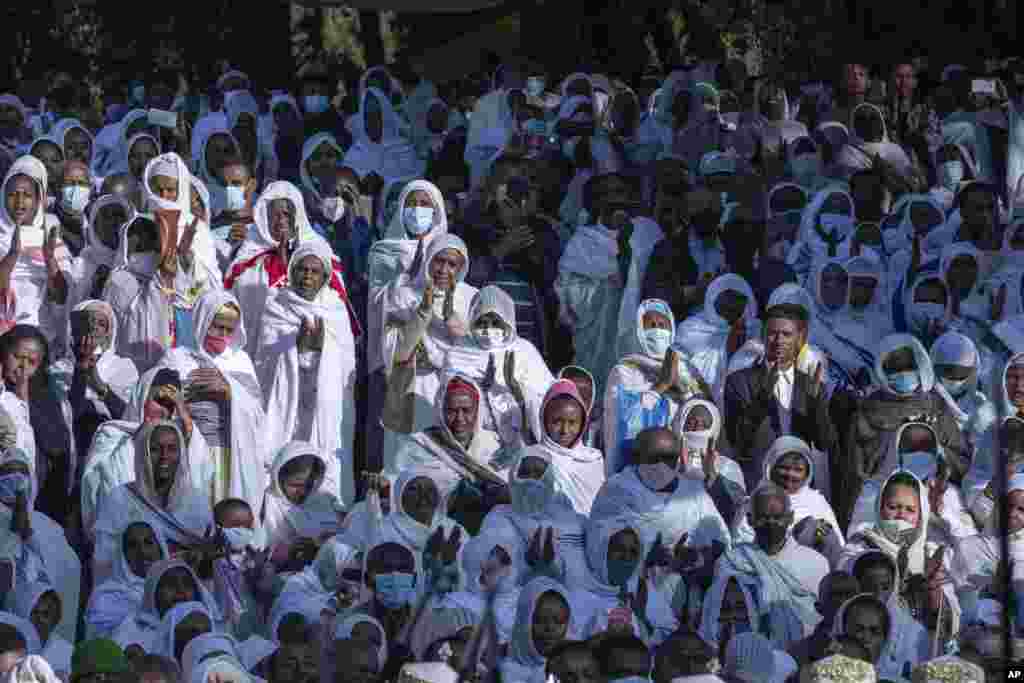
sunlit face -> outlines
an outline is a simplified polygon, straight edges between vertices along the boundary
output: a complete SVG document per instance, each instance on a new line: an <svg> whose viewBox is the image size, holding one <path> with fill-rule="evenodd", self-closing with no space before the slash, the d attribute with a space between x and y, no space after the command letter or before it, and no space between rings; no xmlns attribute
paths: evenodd
<svg viewBox="0 0 1024 683"><path fill-rule="evenodd" d="M62 184L65 187L73 186L91 188L92 183L90 177L87 167L79 163L65 164L63 175Z"/></svg>
<svg viewBox="0 0 1024 683"><path fill-rule="evenodd" d="M405 486L402 492L401 499L402 510L413 519L423 525L430 525L440 503L440 494L436 485L432 480L426 477L416 477Z"/></svg>
<svg viewBox="0 0 1024 683"><path fill-rule="evenodd" d="M458 250L449 248L440 251L430 260L429 273L434 286L443 290L451 289L455 286L458 277L465 265L465 258Z"/></svg>
<svg viewBox="0 0 1024 683"><path fill-rule="evenodd" d="M885 490L880 510L880 516L882 520L888 520L901 519L917 528L920 518L920 503L918 493L914 488L901 484L892 484Z"/></svg>
<svg viewBox="0 0 1024 683"><path fill-rule="evenodd" d="M584 425L585 413L583 408L578 401L571 397L566 396L553 399L546 406L544 412L544 424L547 435L560 446L564 448L571 448L577 441Z"/></svg>
<svg viewBox="0 0 1024 683"><path fill-rule="evenodd" d="M149 184L150 189L155 196L163 200L173 202L178 200L178 179L160 175L155 175L150 178Z"/></svg>
<svg viewBox="0 0 1024 683"><path fill-rule="evenodd" d="M478 402L468 392L459 392L445 396L445 417L446 423L454 438L464 445L468 445L474 435L478 413Z"/></svg>
<svg viewBox="0 0 1024 683"><path fill-rule="evenodd" d="M794 495L800 491L809 477L810 469L806 459L800 453L790 453L779 457L771 471L771 480L783 488L787 494Z"/></svg>
<svg viewBox="0 0 1024 683"><path fill-rule="evenodd" d="M326 275L323 261L318 256L308 255L299 260L292 269L291 277L292 287L299 296L308 301L313 301L324 286Z"/></svg>
<svg viewBox="0 0 1024 683"><path fill-rule="evenodd" d="M157 147L151 139L147 138L139 138L132 146L128 158L129 170L133 177L140 181L142 180L144 171L149 162L159 154Z"/></svg>
<svg viewBox="0 0 1024 683"><path fill-rule="evenodd" d="M24 175L16 175L10 179L5 187L5 205L8 215L19 225L27 225L31 223L38 210L40 199L38 192L38 187L32 179Z"/></svg>
<svg viewBox="0 0 1024 683"><path fill-rule="evenodd" d="M545 657L560 642L564 639L567 632L571 614L569 606L560 594L550 591L541 595L535 605L531 628L531 635L534 646L538 653Z"/></svg>
<svg viewBox="0 0 1024 683"><path fill-rule="evenodd" d="M154 484L159 489L170 485L175 479L180 459L180 445L178 436L174 430L164 427L158 427L152 434L150 440L150 451L151 465L153 469Z"/></svg>
<svg viewBox="0 0 1024 683"><path fill-rule="evenodd" d="M643 314L642 321L643 327L645 330L650 329L656 329L671 330L672 328L671 322L669 318L660 313L652 311L648 311Z"/></svg>
<svg viewBox="0 0 1024 683"><path fill-rule="evenodd" d="M223 306L214 317L207 331L207 336L229 339L233 337L239 322L239 316L237 311L229 306Z"/></svg>
<svg viewBox="0 0 1024 683"><path fill-rule="evenodd" d="M268 205L269 228L272 238L277 244L293 238L295 234L295 207L290 200L282 198L273 200Z"/></svg>

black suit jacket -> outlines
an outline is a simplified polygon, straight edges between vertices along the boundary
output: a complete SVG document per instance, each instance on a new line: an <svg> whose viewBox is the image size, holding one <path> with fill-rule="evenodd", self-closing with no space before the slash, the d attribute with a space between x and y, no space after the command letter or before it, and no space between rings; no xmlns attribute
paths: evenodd
<svg viewBox="0 0 1024 683"><path fill-rule="evenodd" d="M745 464L755 460L761 461L763 454L754 452L756 439L765 420L774 421L780 406L775 399L771 388L766 385L763 367L760 363L752 367L734 372L727 377L724 390L725 427L727 435L739 459ZM838 443L836 432L829 416L827 400L823 397L813 398L807 393L813 379L798 369L794 374L794 386L790 412L791 416L789 434L803 440L813 447L831 456L835 453ZM763 474L758 468L753 473ZM776 436L784 436L776 430Z"/></svg>

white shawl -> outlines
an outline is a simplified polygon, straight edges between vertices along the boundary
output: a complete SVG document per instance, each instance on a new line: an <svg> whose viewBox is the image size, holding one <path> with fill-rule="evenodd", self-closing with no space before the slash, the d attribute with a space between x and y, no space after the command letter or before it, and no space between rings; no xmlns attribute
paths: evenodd
<svg viewBox="0 0 1024 683"><path fill-rule="evenodd" d="M570 620L565 637L570 638L576 635L577 626L572 601L568 592L563 585L547 578L535 578L523 587L518 600L516 616L516 626L511 639L508 656L498 664L502 681L513 681L517 683L544 683L545 677L546 659L536 649L532 633L533 616L538 602L545 593L552 592L561 596L570 610Z"/></svg>
<svg viewBox="0 0 1024 683"><path fill-rule="evenodd" d="M298 246L291 258L289 271L305 257L314 256L322 262L325 282L313 301L306 301L289 286L274 290L269 297L262 318L262 328L255 364L264 394L268 430L267 441L271 449L280 448L294 439L309 439L320 451L327 465L327 486L332 495L349 504L356 499L352 456L355 422L356 347L349 309L330 285L333 274L333 254L324 242L311 241ZM302 378L310 376L301 371L304 362L297 347L298 335L304 320L317 319L324 320L324 343L322 351L315 354L316 405L311 434L296 435L296 429L302 421L300 399Z"/></svg>
<svg viewBox="0 0 1024 683"><path fill-rule="evenodd" d="M368 88L361 96L360 112L356 115L359 123L352 132L355 139L345 156L343 165L352 169L361 179L372 173L376 173L384 180L402 177L419 176L424 170L425 164L417 155L414 147L403 135L403 124L387 95L375 88ZM382 122L380 141L374 142L369 138L365 121L368 114L368 105L370 98L374 98L380 110Z"/></svg>
<svg viewBox="0 0 1024 683"><path fill-rule="evenodd" d="M286 547L299 538L311 538L318 541L323 535L336 533L340 526L337 498L322 489L326 467L325 459L313 445L304 442L294 441L284 446L278 453L270 470L270 484L264 498L261 515L261 523L266 531L268 548ZM312 485L305 500L300 503L292 503L281 488L281 471L290 462L303 456L313 456L318 462L321 472Z"/></svg>
<svg viewBox="0 0 1024 683"><path fill-rule="evenodd" d="M201 367L218 369L230 387L230 419L231 449L230 496L245 499L254 510L258 509L267 486L266 478L267 444L261 436L261 425L266 424L259 393L259 386L251 360L244 350L246 335L244 313L240 318L231 341L223 353L213 356L203 348L203 342L218 311L224 306L230 304L238 307L238 301L231 293L221 290L212 290L201 297L195 306L194 326L197 349L176 348L167 353L160 365L177 370L185 382L192 371Z"/></svg>

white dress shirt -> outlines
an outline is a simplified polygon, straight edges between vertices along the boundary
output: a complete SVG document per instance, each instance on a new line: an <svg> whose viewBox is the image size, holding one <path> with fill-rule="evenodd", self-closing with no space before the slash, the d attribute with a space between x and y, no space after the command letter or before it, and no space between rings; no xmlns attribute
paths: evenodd
<svg viewBox="0 0 1024 683"><path fill-rule="evenodd" d="M791 428L791 409L792 399L795 377L795 365L788 369L780 372L773 391L774 396L779 405L779 422L781 430L780 435L786 435L790 434Z"/></svg>

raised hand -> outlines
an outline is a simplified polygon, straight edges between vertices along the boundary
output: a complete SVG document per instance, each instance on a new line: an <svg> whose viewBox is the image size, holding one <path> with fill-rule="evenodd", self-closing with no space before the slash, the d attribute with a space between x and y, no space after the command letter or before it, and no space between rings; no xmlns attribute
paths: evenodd
<svg viewBox="0 0 1024 683"><path fill-rule="evenodd" d="M539 566L542 560L543 544L543 527L539 527L531 539L530 543L527 550L526 557L527 564L535 568Z"/></svg>
<svg viewBox="0 0 1024 683"><path fill-rule="evenodd" d="M941 515L944 503L944 495L948 485L944 478L938 477L934 477L928 484L928 494L931 513L937 515Z"/></svg>
<svg viewBox="0 0 1024 683"><path fill-rule="evenodd" d="M52 274L56 269L55 253L57 248L60 243L59 226L54 226L48 233L42 249L44 258L44 262L48 271Z"/></svg>
<svg viewBox="0 0 1024 683"><path fill-rule="evenodd" d="M556 552L554 532L554 527L548 527L545 539L543 557L542 557L544 564L549 566L555 562Z"/></svg>
<svg viewBox="0 0 1024 683"><path fill-rule="evenodd" d="M709 444L702 458L702 468L705 480L705 486L712 486L718 475L717 460L719 453L712 443Z"/></svg>
<svg viewBox="0 0 1024 683"><path fill-rule="evenodd" d="M447 322L454 316L454 304L455 288L454 286L446 290L443 311L443 319Z"/></svg>
<svg viewBox="0 0 1024 683"><path fill-rule="evenodd" d="M678 353L670 347L666 352L661 365L659 372L658 380L654 387L655 392L661 394L665 393L674 387L678 387L681 383L679 368Z"/></svg>
<svg viewBox="0 0 1024 683"><path fill-rule="evenodd" d="M821 398L824 394L825 376L824 372L825 360L822 360L818 365L812 381L808 387L808 396L814 400Z"/></svg>
<svg viewBox="0 0 1024 683"><path fill-rule="evenodd" d="M180 239L177 246L177 252L179 257L185 265L191 267L192 257L192 246L196 233L199 220L198 216L195 216L191 224L187 226Z"/></svg>
<svg viewBox="0 0 1024 683"><path fill-rule="evenodd" d="M446 293L444 308L444 319L449 336L454 339L465 337L469 333L466 324L454 310L455 286L453 285Z"/></svg>
<svg viewBox="0 0 1024 683"><path fill-rule="evenodd" d="M662 533L659 532L645 560L645 572L650 569L671 566L672 562L672 555L664 545Z"/></svg>
<svg viewBox="0 0 1024 683"><path fill-rule="evenodd" d="M433 284L428 281L424 289L423 295L419 307L420 312L425 315L432 314L433 310L433 305L435 294L435 290Z"/></svg>
<svg viewBox="0 0 1024 683"><path fill-rule="evenodd" d="M494 386L496 379L496 367L495 354L488 354L488 363L485 369L484 376L480 384L485 391L489 391Z"/></svg>
<svg viewBox="0 0 1024 683"><path fill-rule="evenodd" d="M739 316L735 322L730 327L727 342L727 352L730 356L738 351L746 343L746 327L745 314Z"/></svg>

